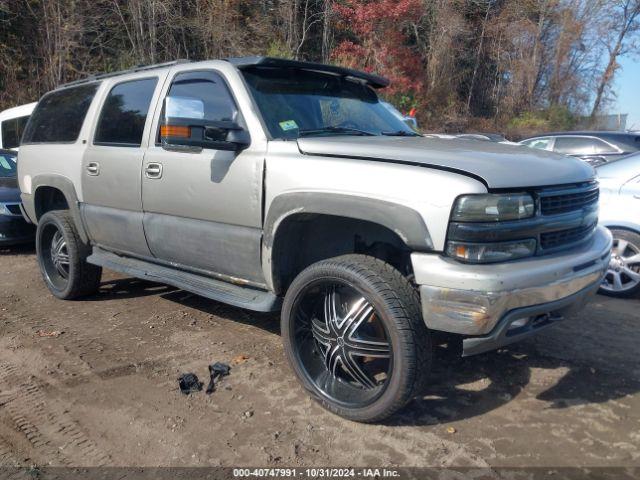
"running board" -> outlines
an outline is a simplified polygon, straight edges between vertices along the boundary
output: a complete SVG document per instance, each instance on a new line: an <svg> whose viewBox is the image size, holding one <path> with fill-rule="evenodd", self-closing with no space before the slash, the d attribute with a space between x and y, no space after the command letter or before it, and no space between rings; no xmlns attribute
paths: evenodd
<svg viewBox="0 0 640 480"><path fill-rule="evenodd" d="M170 285L216 301L255 311L266 312L271 312L279 310L281 305L281 299L270 292L256 289L251 287L235 285L219 280L128 257L122 256L94 247L93 252L87 259L89 263L139 278Z"/></svg>

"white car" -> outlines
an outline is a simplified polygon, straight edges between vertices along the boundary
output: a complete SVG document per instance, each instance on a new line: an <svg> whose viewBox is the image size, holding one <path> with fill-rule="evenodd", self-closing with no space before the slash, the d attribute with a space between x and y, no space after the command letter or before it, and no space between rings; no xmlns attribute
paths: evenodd
<svg viewBox="0 0 640 480"><path fill-rule="evenodd" d="M0 112L0 149L10 149L17 150L25 127L31 114L36 106L37 102L32 103L10 108Z"/></svg>
<svg viewBox="0 0 640 480"><path fill-rule="evenodd" d="M618 297L626 297L634 295L640 292L640 152L597 167L600 185L600 223L610 229L614 237L614 245L609 268L600 290L603 293Z"/></svg>

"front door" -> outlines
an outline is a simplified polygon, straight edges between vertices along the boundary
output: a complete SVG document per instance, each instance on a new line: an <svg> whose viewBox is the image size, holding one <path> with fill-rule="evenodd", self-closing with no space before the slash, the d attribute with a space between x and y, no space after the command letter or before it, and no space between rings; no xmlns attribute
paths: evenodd
<svg viewBox="0 0 640 480"><path fill-rule="evenodd" d="M110 89L103 103L92 140L83 157L82 178L83 201L81 211L89 236L93 243L107 249L142 256L151 256L145 239L142 222L141 171L146 145L144 132L149 109L153 99L161 79L157 76L148 76L140 79L128 80L114 84Z"/></svg>
<svg viewBox="0 0 640 480"><path fill-rule="evenodd" d="M260 261L262 182L265 154L265 143L255 142L241 152L210 149L168 149L159 143L159 126L163 111L156 113L153 136L144 159L142 185L145 235L152 254L160 260L177 266L233 281L261 285L265 284ZM165 89L165 96L180 98L183 104L191 100L201 108L197 113L205 121L235 121L243 126L244 120L224 79L219 72L211 70L190 71L179 68ZM193 110L184 114L194 116ZM172 118L180 115L172 112Z"/></svg>

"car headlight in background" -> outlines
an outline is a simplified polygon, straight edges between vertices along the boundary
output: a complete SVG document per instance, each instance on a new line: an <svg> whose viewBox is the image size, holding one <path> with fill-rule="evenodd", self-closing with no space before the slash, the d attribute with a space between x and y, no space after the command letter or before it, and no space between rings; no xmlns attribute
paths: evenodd
<svg viewBox="0 0 640 480"><path fill-rule="evenodd" d="M452 220L462 222L486 222L516 220L532 217L535 212L535 205L534 200L531 195L524 193L518 193L514 194L482 194L466 195L462 196L457 199L452 212Z"/></svg>
<svg viewBox="0 0 640 480"><path fill-rule="evenodd" d="M454 241L447 242L446 251L447 255L461 261L471 263L486 263L501 262L531 256L536 252L536 239L528 239L526 240L520 240L504 242L482 243L469 243Z"/></svg>

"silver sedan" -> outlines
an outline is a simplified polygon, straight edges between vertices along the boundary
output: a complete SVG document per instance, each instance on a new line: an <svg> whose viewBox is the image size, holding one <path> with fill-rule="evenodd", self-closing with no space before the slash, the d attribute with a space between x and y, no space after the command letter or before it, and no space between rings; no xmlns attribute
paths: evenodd
<svg viewBox="0 0 640 480"><path fill-rule="evenodd" d="M600 292L613 296L622 297L628 297L640 293L640 153L636 153L620 159L597 167L600 184L600 223L610 229L614 237L614 242L609 269L602 284Z"/></svg>

